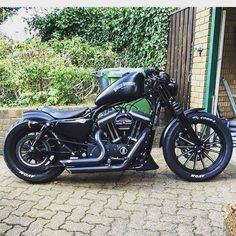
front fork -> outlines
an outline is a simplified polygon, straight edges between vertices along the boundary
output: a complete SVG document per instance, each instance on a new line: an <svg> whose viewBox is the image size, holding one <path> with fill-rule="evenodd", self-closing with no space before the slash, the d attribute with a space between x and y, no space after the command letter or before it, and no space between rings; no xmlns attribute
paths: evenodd
<svg viewBox="0 0 236 236"><path fill-rule="evenodd" d="M202 145L201 141L197 135L187 117L184 113L183 108L176 102L174 98L171 98L169 101L169 105L171 106L171 110L174 115L179 119L180 123L184 130L190 137L194 143L198 146L200 146Z"/></svg>

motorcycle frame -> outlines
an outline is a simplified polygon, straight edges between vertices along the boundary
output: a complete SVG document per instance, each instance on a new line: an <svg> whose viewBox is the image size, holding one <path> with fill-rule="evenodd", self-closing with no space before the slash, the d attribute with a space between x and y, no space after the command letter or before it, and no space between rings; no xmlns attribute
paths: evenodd
<svg viewBox="0 0 236 236"><path fill-rule="evenodd" d="M170 93L168 89L168 84L164 81L156 80L153 86L149 91L144 93L140 98L146 98L150 105L152 109L151 117L151 121L149 126L150 130L148 141L146 153L148 155L150 155L156 130L158 126L160 110L163 105L167 106L171 112L174 118L174 120L179 122L183 128L183 130L187 132L190 136L192 140L194 140L197 145L200 145L200 141L187 118L186 114L181 106L177 103L175 99ZM50 116L45 118L45 114L34 114L37 121L31 117L28 117L30 121L30 125L42 125L38 136L35 141L33 145L36 145L43 135L50 129L51 125L55 124L58 120L50 119ZM117 103L98 106L92 108L81 117L84 118L92 118L95 125L97 117L100 113L114 106L123 104L127 102L131 102L133 100L128 100ZM161 144L165 143L166 128L162 134L161 139ZM55 155L60 153L48 151L47 154ZM54 134L56 140L60 145L60 139ZM86 145L81 143L77 143L81 145ZM170 121L169 127L172 123ZM94 124L94 128L96 127Z"/></svg>

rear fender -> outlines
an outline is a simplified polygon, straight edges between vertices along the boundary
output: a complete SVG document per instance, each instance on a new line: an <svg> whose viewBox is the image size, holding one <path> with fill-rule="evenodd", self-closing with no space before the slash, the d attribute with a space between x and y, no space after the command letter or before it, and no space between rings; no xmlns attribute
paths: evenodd
<svg viewBox="0 0 236 236"><path fill-rule="evenodd" d="M161 135L159 146L160 147L162 147L166 138L166 136L171 127L177 122L178 122L178 118L174 118L172 119L171 119L169 123L167 125L163 131ZM193 109L189 109L183 112L185 113L183 114L187 115L200 111L204 110L204 108L191 108Z"/></svg>
<svg viewBox="0 0 236 236"><path fill-rule="evenodd" d="M40 110L29 110L31 111L27 111L23 113L23 118L24 120L33 121L47 121L54 120L54 118L47 113L44 112Z"/></svg>

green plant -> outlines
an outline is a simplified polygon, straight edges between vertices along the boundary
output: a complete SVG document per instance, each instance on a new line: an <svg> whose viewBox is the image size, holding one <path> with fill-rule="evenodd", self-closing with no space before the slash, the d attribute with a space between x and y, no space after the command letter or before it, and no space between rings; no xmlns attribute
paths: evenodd
<svg viewBox="0 0 236 236"><path fill-rule="evenodd" d="M116 54L108 47L106 49L98 47L93 47L83 40L77 37L61 40L53 39L47 42L42 42L39 40L30 40L15 44L6 39L0 39L0 106L21 105L26 105L49 104L55 105L76 104L82 101L89 96L97 93L98 87L97 80L93 77L92 72L98 68L105 67L114 67Z"/></svg>
<svg viewBox="0 0 236 236"><path fill-rule="evenodd" d="M120 54L125 61L127 61L129 66L139 67L152 65L164 67L166 62L168 32L170 15L176 8L63 8L65 9L53 11L45 16L35 16L29 23L32 29L37 30L44 41L50 40L56 36L60 39L77 35L83 38L92 45L102 46L107 43L111 44L114 51Z"/></svg>

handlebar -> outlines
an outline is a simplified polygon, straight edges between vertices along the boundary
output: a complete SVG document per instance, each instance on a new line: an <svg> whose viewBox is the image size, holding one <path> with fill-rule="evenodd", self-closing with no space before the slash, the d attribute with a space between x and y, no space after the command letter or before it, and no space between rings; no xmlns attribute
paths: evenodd
<svg viewBox="0 0 236 236"><path fill-rule="evenodd" d="M150 78L155 78L155 80L157 80L161 82L168 83L170 82L170 76L165 72L157 67L152 67L148 68L145 68L144 71L145 73L147 78L150 77L148 78L152 77Z"/></svg>

